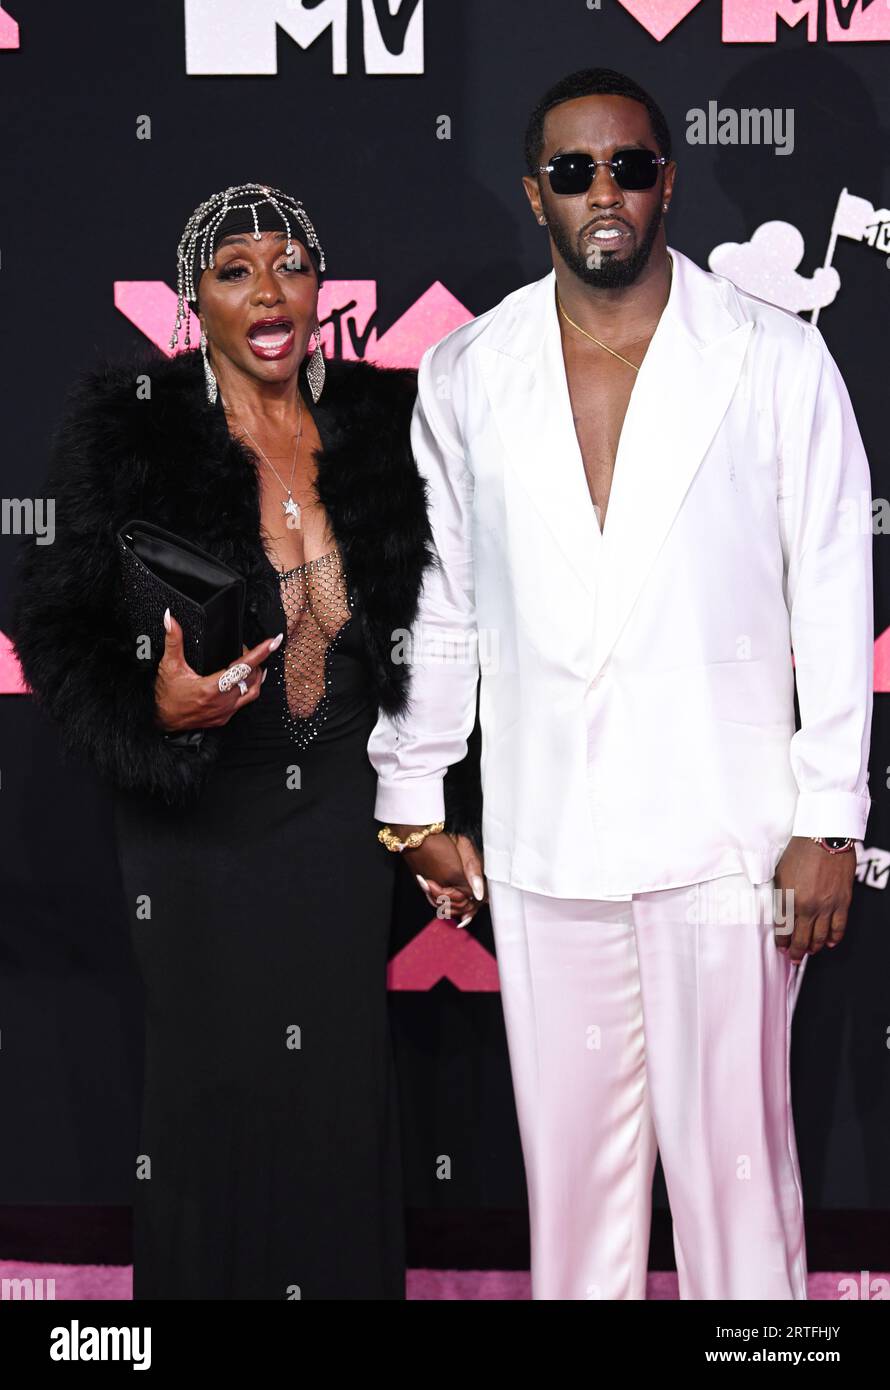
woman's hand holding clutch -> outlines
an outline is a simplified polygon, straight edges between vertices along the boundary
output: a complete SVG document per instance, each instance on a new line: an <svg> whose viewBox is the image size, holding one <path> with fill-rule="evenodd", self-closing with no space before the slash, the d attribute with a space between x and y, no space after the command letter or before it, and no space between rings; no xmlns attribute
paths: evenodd
<svg viewBox="0 0 890 1390"><path fill-rule="evenodd" d="M265 640L251 649L244 648L241 661L248 670L240 681L236 678L230 688L220 688L220 679L228 668L205 676L198 675L184 658L182 627L169 613L165 620L166 631L164 653L158 668L155 685L157 722L166 733L177 733L192 729L203 729L225 725L236 711L258 698L266 674L261 665L281 643L284 634Z"/></svg>

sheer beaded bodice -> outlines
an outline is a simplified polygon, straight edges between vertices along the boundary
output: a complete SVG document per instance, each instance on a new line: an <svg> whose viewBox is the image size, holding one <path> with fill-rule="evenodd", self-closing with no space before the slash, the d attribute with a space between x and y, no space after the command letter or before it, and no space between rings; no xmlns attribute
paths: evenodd
<svg viewBox="0 0 890 1390"><path fill-rule="evenodd" d="M277 579L275 600L262 615L263 630L270 634L284 630L285 640L265 663L268 674L260 699L244 707L228 726L229 755L249 756L248 746L261 755L277 756L281 748L306 748L312 743L324 743L350 735L367 740L370 730L365 726L377 716L365 641L353 612L353 606L340 551L336 547L323 556L283 572L268 561Z"/></svg>
<svg viewBox="0 0 890 1390"><path fill-rule="evenodd" d="M315 712L325 692L325 659L328 648L351 616L339 550L334 549L318 559L301 564L280 575L280 588L287 626L284 648L284 682L288 710L294 720L306 720Z"/></svg>

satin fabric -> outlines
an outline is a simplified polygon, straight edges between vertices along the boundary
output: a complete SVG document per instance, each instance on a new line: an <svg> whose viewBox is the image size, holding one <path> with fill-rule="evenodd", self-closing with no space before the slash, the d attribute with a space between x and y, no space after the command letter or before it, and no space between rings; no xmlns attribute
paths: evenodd
<svg viewBox="0 0 890 1390"><path fill-rule="evenodd" d="M444 771L464 759L475 720L478 685L485 864L488 876L534 892L564 898L611 899L743 872L755 883L769 880L791 836L864 836L870 803L868 779L874 644L871 531L851 519L869 514L870 472L849 395L819 329L703 270L671 246L673 285L633 386L621 431L602 535L592 506L569 398L553 273L515 291L493 309L452 331L421 358L410 444L429 491L430 518L441 566L426 576L411 643L411 707L402 718L379 717L367 750L378 774L376 819L423 825L442 818Z"/></svg>
<svg viewBox="0 0 890 1390"><path fill-rule="evenodd" d="M807 959L795 966L774 942L772 882L754 886L738 873L695 885L633 894L628 902L553 898L489 880L490 900L517 1111L527 1177L530 1217L532 1296L535 1300L645 1299L654 1164L659 1150L670 1201L681 1300L806 1300L807 1282L802 1193L791 1106L789 1064L792 1017Z"/></svg>

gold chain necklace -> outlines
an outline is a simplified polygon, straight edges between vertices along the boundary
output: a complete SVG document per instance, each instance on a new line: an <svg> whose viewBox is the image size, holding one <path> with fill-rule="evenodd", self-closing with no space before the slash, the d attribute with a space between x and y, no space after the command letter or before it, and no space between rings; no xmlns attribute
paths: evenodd
<svg viewBox="0 0 890 1390"><path fill-rule="evenodd" d="M639 367L628 359L585 330L569 317L562 304L557 286L556 292L557 304L564 319L581 334L630 367L636 372L639 372ZM670 280L672 282L673 263L669 256Z"/></svg>

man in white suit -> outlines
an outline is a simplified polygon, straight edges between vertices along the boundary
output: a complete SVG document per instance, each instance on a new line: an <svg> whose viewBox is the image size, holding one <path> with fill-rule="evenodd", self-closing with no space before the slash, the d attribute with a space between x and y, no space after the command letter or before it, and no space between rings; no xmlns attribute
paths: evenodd
<svg viewBox="0 0 890 1390"><path fill-rule="evenodd" d="M412 444L428 486L439 568L428 576L414 633L412 708L402 720L379 719L368 748L380 778L376 811L400 843L416 828L421 846L404 850L435 902L445 892L468 917L477 906L453 838L427 828L443 819L443 772L465 755L479 686L485 864L530 1206L533 1298L644 1299L655 1156L660 1151L671 1208L682 1299L807 1299L802 1195L789 1092L790 1023L806 959L842 939L866 817L873 655L871 537L856 523L871 492L868 466L846 388L817 328L701 269L664 240L675 175L665 117L647 94L623 76L600 69L573 74L546 94L528 124L526 193L537 220L548 227L554 269L427 350L421 363Z"/></svg>

